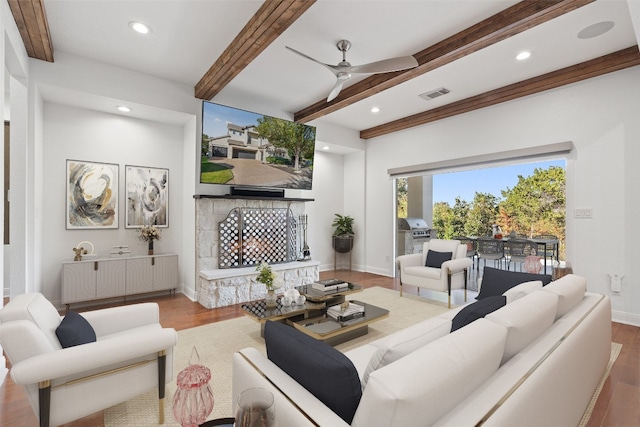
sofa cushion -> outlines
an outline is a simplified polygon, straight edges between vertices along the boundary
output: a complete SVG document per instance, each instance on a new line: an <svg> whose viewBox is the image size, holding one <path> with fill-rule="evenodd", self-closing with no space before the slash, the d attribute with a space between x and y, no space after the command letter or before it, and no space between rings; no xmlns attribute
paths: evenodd
<svg viewBox="0 0 640 427"><path fill-rule="evenodd" d="M361 399L362 391L361 383L357 372L352 362L342 353L323 342L317 340L285 324L267 321L264 330L264 336L268 358L280 368L322 402L346 422L350 423Z"/></svg>
<svg viewBox="0 0 640 427"><path fill-rule="evenodd" d="M94 342L96 341L96 335L94 330L87 320L75 311L69 311L58 326L55 332L59 340L62 347L65 348L84 344Z"/></svg>
<svg viewBox="0 0 640 427"><path fill-rule="evenodd" d="M432 250L429 250L426 257L425 267L441 268L442 263L451 260L453 253L451 252L440 252Z"/></svg>
<svg viewBox="0 0 640 427"><path fill-rule="evenodd" d="M371 374L352 424L355 427L386 426L430 426L451 410L494 374L498 368L503 354L507 332L505 328L485 319L481 319L467 327L447 335L420 348L398 361L375 371Z"/></svg>
<svg viewBox="0 0 640 427"><path fill-rule="evenodd" d="M529 281L517 285L503 293L506 298L506 304L510 303L527 295L542 288L543 286L542 281Z"/></svg>
<svg viewBox="0 0 640 427"><path fill-rule="evenodd" d="M448 334L451 328L451 321L447 319L437 318L428 319L417 324L410 326L374 342L369 344L377 347L376 351L371 357L364 373L362 382L364 388L369 376L372 372L402 358L421 347L435 340Z"/></svg>
<svg viewBox="0 0 640 427"><path fill-rule="evenodd" d="M557 295L559 299L558 304L558 311L555 319L557 319L563 316L577 305L585 296L587 279L583 277L570 274L572 275L567 275L551 283L543 288L546 292L551 292Z"/></svg>
<svg viewBox="0 0 640 427"><path fill-rule="evenodd" d="M489 297L476 301L462 308L453 319L451 327L451 333L485 316L502 307L506 304L507 297L500 295L498 296Z"/></svg>
<svg viewBox="0 0 640 427"><path fill-rule="evenodd" d="M507 271L488 267L484 267L482 279L482 285L479 294L476 299L482 299L491 296L501 295L511 288L524 282L533 281L542 281L543 286L551 282L552 276L546 275Z"/></svg>
<svg viewBox="0 0 640 427"><path fill-rule="evenodd" d="M549 292L540 292L532 293L511 303L488 315L484 318L502 325L508 329L508 335L502 362L505 363L512 357L538 338L554 323L557 310L558 300L557 296Z"/></svg>

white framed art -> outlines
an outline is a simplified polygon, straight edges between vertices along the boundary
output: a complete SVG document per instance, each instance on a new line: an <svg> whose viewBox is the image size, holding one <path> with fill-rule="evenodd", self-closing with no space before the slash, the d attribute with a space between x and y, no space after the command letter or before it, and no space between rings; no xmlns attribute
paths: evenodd
<svg viewBox="0 0 640 427"><path fill-rule="evenodd" d="M159 227L168 227L169 213L169 169L143 166L125 165L125 182L126 228L139 228L145 225L155 225Z"/></svg>
<svg viewBox="0 0 640 427"><path fill-rule="evenodd" d="M67 181L66 188L66 229L115 229L119 228L118 219L118 190L119 164L106 163L74 160L66 159L66 177Z"/></svg>

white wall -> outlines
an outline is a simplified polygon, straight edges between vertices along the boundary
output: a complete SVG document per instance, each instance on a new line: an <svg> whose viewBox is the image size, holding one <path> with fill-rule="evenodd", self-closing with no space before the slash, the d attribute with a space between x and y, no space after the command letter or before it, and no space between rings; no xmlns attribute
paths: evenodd
<svg viewBox="0 0 640 427"><path fill-rule="evenodd" d="M0 3L0 33L2 38L0 41L0 56L3 62L0 68L0 78L4 87L5 77L5 73L10 73L12 81L16 78L25 78L28 73L28 69L27 65L28 60L24 46L21 41L18 30L7 2ZM11 265L11 263L5 261L12 256L9 250L7 254L3 253L10 248L4 245L0 247L0 258L3 262L0 265L0 271L5 266ZM7 373L6 363L0 345L0 383L2 383ZM9 287L9 284L4 282L9 275L7 271L1 271L0 277L3 282L0 287L5 292ZM4 109L11 104L11 100L7 101L5 98L5 90L0 96L0 108ZM10 214L4 211L0 213L0 221L4 221L4 216ZM10 116L9 112L0 111L2 117ZM1 155L0 156L4 165L4 149ZM3 175L0 180L4 189L4 179ZM3 299L0 299L0 309L3 305ZM11 87L15 82L10 82ZM24 92L20 96L25 96ZM3 296L8 294L3 292Z"/></svg>
<svg viewBox="0 0 640 427"><path fill-rule="evenodd" d="M312 189L305 197L314 199L314 201L305 203L305 212L308 216L308 241L312 259L320 261L320 270L333 269L333 253L331 236L333 232L332 224L335 212L341 214L344 210L344 161L343 156L320 151L316 151L314 161L314 179Z"/></svg>
<svg viewBox="0 0 640 427"><path fill-rule="evenodd" d="M640 124L637 118L640 110L640 66L564 87L367 141L366 211L367 215L366 230L369 248L393 248L393 221L391 209L379 209L392 203L392 181L386 172L388 168L412 165L573 140L576 148L567 163L567 259L572 263L575 273L588 277L588 290L611 295L614 319L640 325L640 270L635 267L640 255L640 248L635 244L640 238L640 227L637 220L640 207L637 186L640 180L637 164L639 157ZM368 250L366 270L391 274L392 270L386 262L382 251ZM624 275L622 292L614 295L609 288L608 274ZM593 208L593 219L574 219L572 213L575 208Z"/></svg>
<svg viewBox="0 0 640 427"><path fill-rule="evenodd" d="M155 245L155 250L160 253L169 252L183 254L184 214L183 204L192 194L184 194L183 181L183 127L136 119L51 103L44 103L44 157L45 172L42 184L44 192L42 203L46 217L41 239L45 242L42 258L42 291L55 305L61 302L61 262L74 259L72 249L81 241L91 241L99 257L108 257L113 245L129 245L133 255L144 255L147 251L146 244L137 239L137 229L125 229L125 165L149 166L169 169L169 227L162 229L162 237ZM118 202L119 228L100 230L65 230L66 184L66 159L119 164Z"/></svg>

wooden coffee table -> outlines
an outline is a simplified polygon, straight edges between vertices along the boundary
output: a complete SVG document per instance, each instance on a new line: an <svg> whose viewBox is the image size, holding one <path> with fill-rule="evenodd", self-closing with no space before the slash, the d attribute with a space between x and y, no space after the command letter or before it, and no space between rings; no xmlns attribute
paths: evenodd
<svg viewBox="0 0 640 427"><path fill-rule="evenodd" d="M261 336L264 336L264 326L267 320L283 322L315 338L326 342L331 345L335 345L368 333L368 325L373 322L385 318L389 314L388 310L360 302L353 301L365 306L365 316L348 322L339 323L326 316L327 307L339 304L345 301L347 295L361 292L364 288L359 285L350 283L348 288L327 292L322 292L315 289L310 285L301 286L296 288L307 300L304 305L283 306L279 297L276 308L267 309L263 300L246 303L241 305L244 314L259 322L261 326Z"/></svg>

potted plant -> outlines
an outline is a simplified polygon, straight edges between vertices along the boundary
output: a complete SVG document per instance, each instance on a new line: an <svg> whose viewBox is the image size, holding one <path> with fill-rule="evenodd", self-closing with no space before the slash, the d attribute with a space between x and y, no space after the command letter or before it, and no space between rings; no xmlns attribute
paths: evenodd
<svg viewBox="0 0 640 427"><path fill-rule="evenodd" d="M354 218L346 215L335 214L335 218L332 224L335 229L333 235L333 247L336 252L341 253L347 253L351 251L353 247L353 241L354 235L353 226Z"/></svg>
<svg viewBox="0 0 640 427"><path fill-rule="evenodd" d="M276 278L275 274L272 270L270 264L269 266L266 262L262 262L257 266L256 270L258 273L256 279L259 282L264 284L267 290L267 294L265 298L266 308L275 308L277 305L277 298L275 294L275 290L279 287L276 283Z"/></svg>

